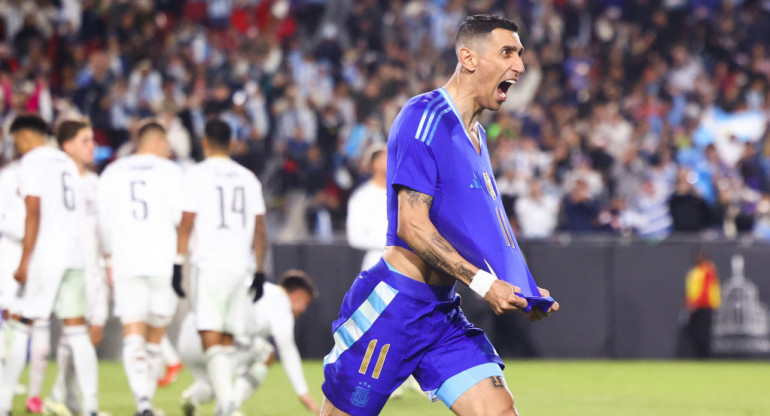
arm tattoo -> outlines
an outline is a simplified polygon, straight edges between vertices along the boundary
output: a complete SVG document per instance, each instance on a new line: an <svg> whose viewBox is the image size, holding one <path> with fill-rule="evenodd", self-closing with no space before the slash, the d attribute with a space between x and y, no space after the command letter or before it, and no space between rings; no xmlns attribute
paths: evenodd
<svg viewBox="0 0 770 416"><path fill-rule="evenodd" d="M431 238L431 242L437 247L443 251L447 253L455 253L456 251L446 239L437 232L435 232Z"/></svg>
<svg viewBox="0 0 770 416"><path fill-rule="evenodd" d="M407 188L405 190L406 194L407 192L409 205L413 208L415 208L422 204L423 205L431 206L433 201L433 197L429 195Z"/></svg>
<svg viewBox="0 0 770 416"><path fill-rule="evenodd" d="M490 379L492 383L495 388L504 388L505 386L503 380L501 376L491 376Z"/></svg>
<svg viewBox="0 0 770 416"><path fill-rule="evenodd" d="M474 274L473 272L465 267L464 266L462 262L458 262L455 266L455 268L457 276L463 277L467 279L469 282L473 280Z"/></svg>

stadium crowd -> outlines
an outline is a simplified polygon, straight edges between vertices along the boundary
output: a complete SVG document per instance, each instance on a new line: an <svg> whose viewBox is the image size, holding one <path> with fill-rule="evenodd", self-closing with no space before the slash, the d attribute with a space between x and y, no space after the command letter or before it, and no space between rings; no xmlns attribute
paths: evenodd
<svg viewBox="0 0 770 416"><path fill-rule="evenodd" d="M39 112L48 122L75 112L89 116L95 129L100 167L131 151L137 120L153 115L166 122L176 161L186 165L202 158L200 142L206 118L214 114L227 121L235 135L234 158L262 178L275 233L284 240L314 233L324 237L344 228L348 196L369 175L366 148L385 141L391 124L407 97L436 88L454 69L453 32L463 17L472 13L501 13L520 23L526 72L500 112L485 115L484 120L499 186L518 234L525 238L546 238L557 232L605 232L662 239L672 232L708 232L730 236L745 232L770 240L770 2L757 0L510 0L292 0L3 0L0 4L0 104L5 132L14 116L25 111ZM13 156L8 133L2 143L5 162Z"/></svg>

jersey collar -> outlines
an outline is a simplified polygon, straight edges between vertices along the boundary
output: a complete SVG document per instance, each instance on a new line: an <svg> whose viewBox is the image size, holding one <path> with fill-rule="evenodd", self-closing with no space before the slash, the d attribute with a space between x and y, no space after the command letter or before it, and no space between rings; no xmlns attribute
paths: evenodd
<svg viewBox="0 0 770 416"><path fill-rule="evenodd" d="M458 109L450 96L444 87L440 87L438 91L441 93L444 98L449 104L453 112L459 121L465 133L466 137L473 148L475 153L475 146L473 141L467 129L465 128L464 123ZM475 124L477 139L479 143L479 154L483 154L483 142L481 139L481 126L477 120Z"/></svg>

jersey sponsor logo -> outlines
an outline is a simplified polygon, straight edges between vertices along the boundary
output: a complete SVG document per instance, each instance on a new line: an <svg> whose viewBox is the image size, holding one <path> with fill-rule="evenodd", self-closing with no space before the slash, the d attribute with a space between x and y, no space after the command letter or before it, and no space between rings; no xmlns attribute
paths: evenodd
<svg viewBox="0 0 770 416"><path fill-rule="evenodd" d="M355 390L352 395L350 400L352 404L357 407L364 407L368 403L370 392L371 385L364 382L360 382L358 386L356 386Z"/></svg>
<svg viewBox="0 0 770 416"><path fill-rule="evenodd" d="M488 192L495 201L496 199L496 193L490 176L485 172L483 174L484 179Z"/></svg>

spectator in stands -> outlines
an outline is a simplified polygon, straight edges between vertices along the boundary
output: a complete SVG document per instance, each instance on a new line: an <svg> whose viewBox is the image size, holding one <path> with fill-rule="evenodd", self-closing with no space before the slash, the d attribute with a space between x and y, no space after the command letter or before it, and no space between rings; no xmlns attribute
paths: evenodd
<svg viewBox="0 0 770 416"><path fill-rule="evenodd" d="M599 212L599 204L591 195L587 182L584 179L580 178L576 180L573 188L570 193L566 195L562 203L564 218L562 229L569 232L586 232L594 230L596 218Z"/></svg>
<svg viewBox="0 0 770 416"><path fill-rule="evenodd" d="M671 231L676 232L699 232L705 229L711 225L711 212L705 200L697 194L689 181L695 176L693 172L683 169L678 174L675 191L668 201L673 226Z"/></svg>
<svg viewBox="0 0 770 416"><path fill-rule="evenodd" d="M559 200L551 195L544 194L540 180L536 179L532 179L529 183L529 194L521 197L516 200L515 207L515 211L519 226L521 237L528 238L545 238L552 235L558 223L559 205Z"/></svg>

